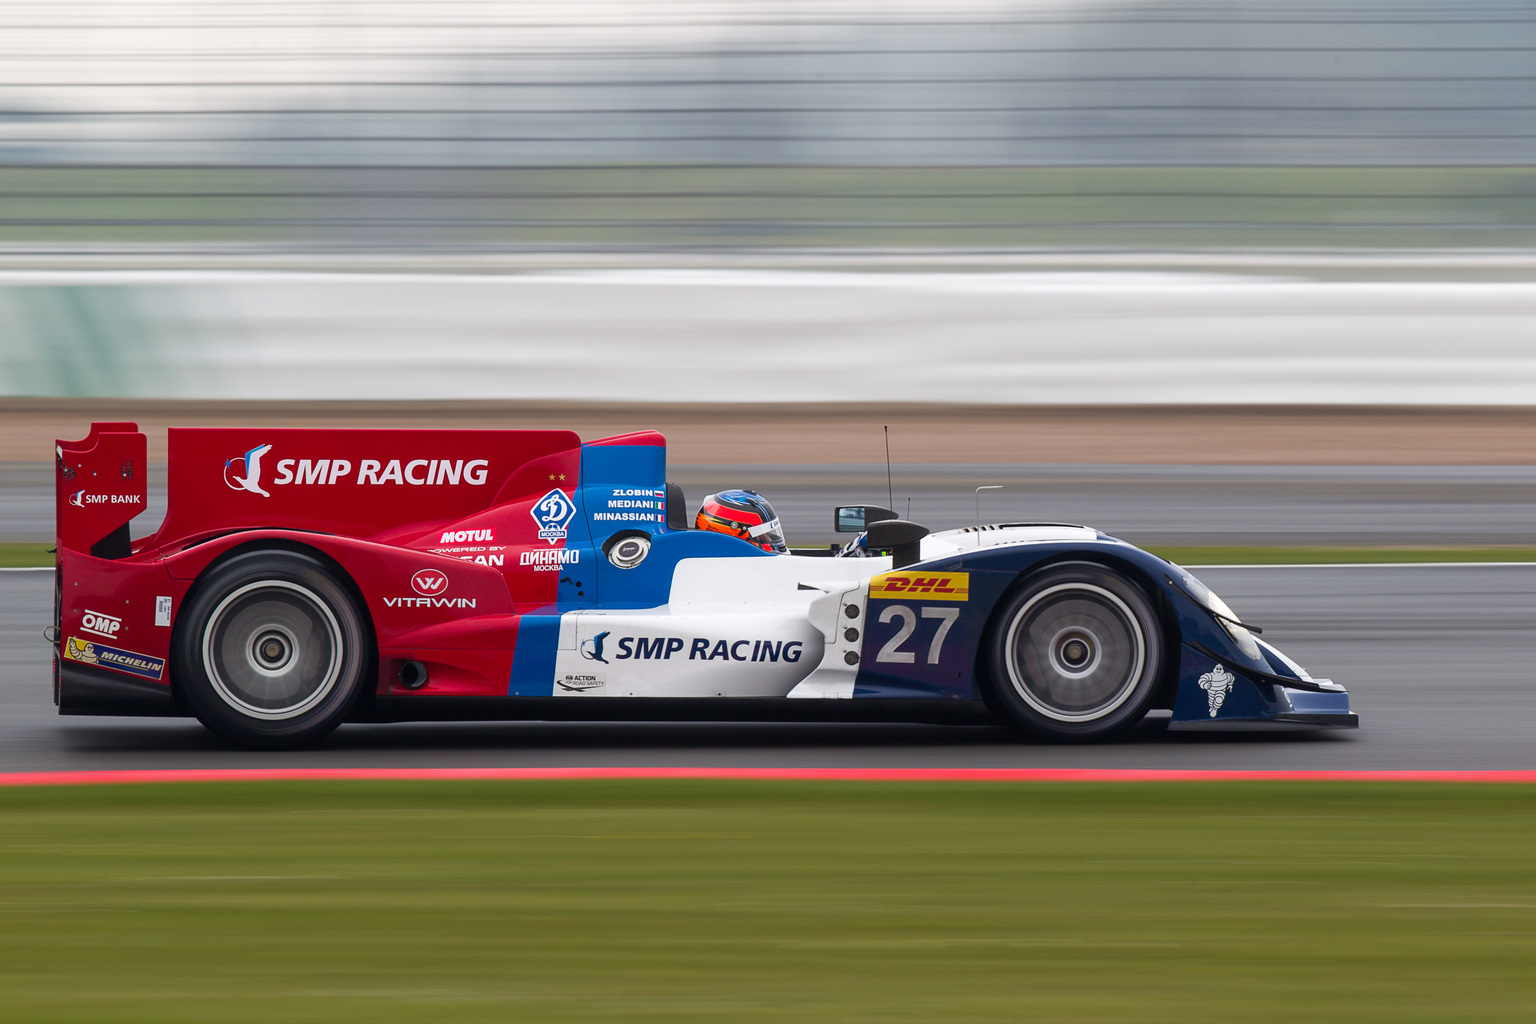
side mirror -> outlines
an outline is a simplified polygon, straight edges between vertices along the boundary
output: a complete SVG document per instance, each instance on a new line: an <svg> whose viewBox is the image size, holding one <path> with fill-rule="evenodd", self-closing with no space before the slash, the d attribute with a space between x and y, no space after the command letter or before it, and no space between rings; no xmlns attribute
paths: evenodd
<svg viewBox="0 0 1536 1024"><path fill-rule="evenodd" d="M863 533L872 523L899 519L898 513L890 509L877 506L842 506L834 509L834 528L837 533Z"/></svg>

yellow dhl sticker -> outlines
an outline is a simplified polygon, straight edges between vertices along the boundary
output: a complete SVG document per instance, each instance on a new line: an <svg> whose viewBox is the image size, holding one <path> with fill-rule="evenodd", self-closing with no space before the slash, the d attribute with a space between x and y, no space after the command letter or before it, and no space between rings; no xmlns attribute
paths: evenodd
<svg viewBox="0 0 1536 1024"><path fill-rule="evenodd" d="M890 573L871 579L870 598L914 598L926 600L967 601L969 596L969 573Z"/></svg>

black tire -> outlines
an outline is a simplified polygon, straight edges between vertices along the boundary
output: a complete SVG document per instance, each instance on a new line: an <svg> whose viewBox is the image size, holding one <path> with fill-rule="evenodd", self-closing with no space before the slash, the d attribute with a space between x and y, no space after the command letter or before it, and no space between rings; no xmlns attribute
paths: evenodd
<svg viewBox="0 0 1536 1024"><path fill-rule="evenodd" d="M1052 567L1027 579L1003 604L993 620L987 643L988 681L993 701L1015 722L1039 737L1069 741L1101 740L1123 732L1141 721L1156 699L1165 647L1158 617L1144 590L1122 575L1098 564L1071 563Z"/></svg>
<svg viewBox="0 0 1536 1024"><path fill-rule="evenodd" d="M361 691L372 658L364 620L349 592L330 569L313 557L289 551L266 550L242 553L215 567L200 582L179 619L175 650L177 678L196 717L215 734L237 745L260 749L279 749L314 742L336 729Z"/></svg>

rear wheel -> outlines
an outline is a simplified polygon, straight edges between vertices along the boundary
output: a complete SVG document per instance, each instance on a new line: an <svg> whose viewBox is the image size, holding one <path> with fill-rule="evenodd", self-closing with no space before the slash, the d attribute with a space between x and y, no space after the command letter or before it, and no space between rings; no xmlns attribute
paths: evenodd
<svg viewBox="0 0 1536 1024"><path fill-rule="evenodd" d="M1143 718L1155 698L1163 657L1161 629L1151 603L1140 588L1120 574L1097 564L1075 563L1050 568L1031 578L1000 610L990 637L989 674L994 699L1013 720L1039 736L1065 740L1104 739L1130 728Z"/></svg>
<svg viewBox="0 0 1536 1024"><path fill-rule="evenodd" d="M188 701L202 724L225 739L244 746L273 749L316 741L338 726L362 687L368 661L363 620L346 588L325 565L310 556L286 551L257 551L236 556L215 568L199 585L184 614L177 644L178 676Z"/></svg>

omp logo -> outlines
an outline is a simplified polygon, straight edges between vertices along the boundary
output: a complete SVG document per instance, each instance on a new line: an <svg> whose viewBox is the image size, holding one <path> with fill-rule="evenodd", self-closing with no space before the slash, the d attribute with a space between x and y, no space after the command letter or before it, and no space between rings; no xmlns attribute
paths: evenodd
<svg viewBox="0 0 1536 1024"><path fill-rule="evenodd" d="M416 572L411 579L412 590L425 597L437 596L445 592L448 587L448 577L442 571L434 569L423 569Z"/></svg>
<svg viewBox="0 0 1536 1024"><path fill-rule="evenodd" d="M474 530L449 530L442 533L439 542L440 544L476 542L495 542L494 529L476 529Z"/></svg>
<svg viewBox="0 0 1536 1024"><path fill-rule="evenodd" d="M870 598L919 598L927 600L967 601L969 596L968 573L890 573L871 579Z"/></svg>
<svg viewBox="0 0 1536 1024"><path fill-rule="evenodd" d="M567 525L575 513L575 505L559 488L553 488L530 508L530 514L539 527L538 538L547 540L551 546L567 537Z"/></svg>
<svg viewBox="0 0 1536 1024"><path fill-rule="evenodd" d="M270 493L261 487L261 459L273 446L269 444L263 444L255 447L243 455L228 460L224 468L224 481L231 489L248 491L266 497L270 497Z"/></svg>
<svg viewBox="0 0 1536 1024"><path fill-rule="evenodd" d="M1209 717L1216 717L1226 698L1235 685L1236 677L1221 664L1217 664L1212 670L1199 676L1198 685L1207 692Z"/></svg>
<svg viewBox="0 0 1536 1024"><path fill-rule="evenodd" d="M121 627L121 619L117 617L86 610L82 619L81 630L116 640L117 634Z"/></svg>

